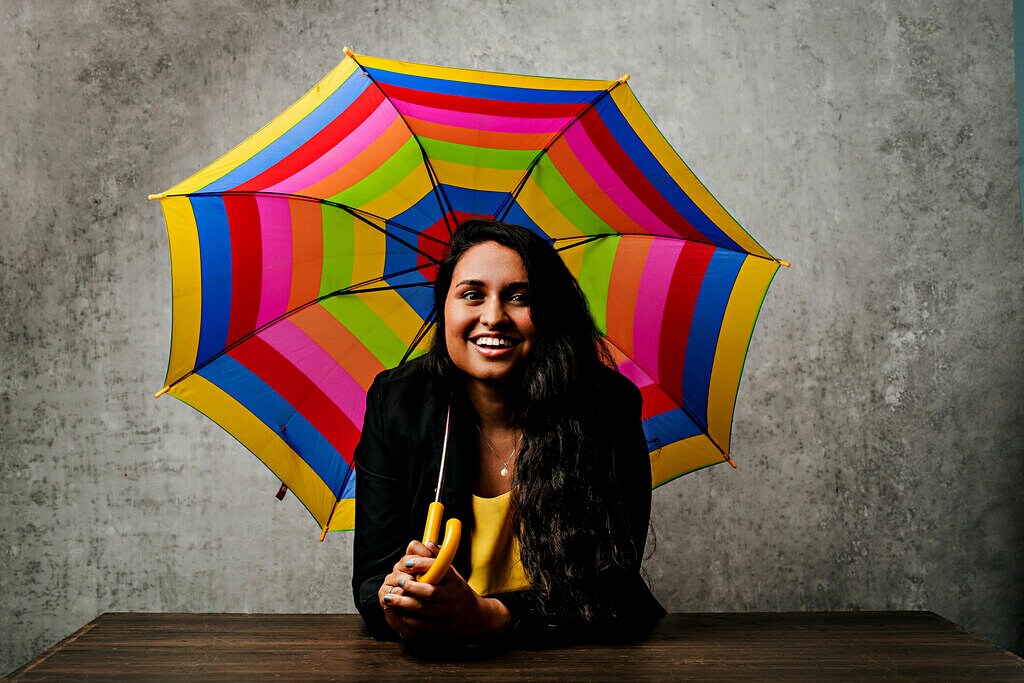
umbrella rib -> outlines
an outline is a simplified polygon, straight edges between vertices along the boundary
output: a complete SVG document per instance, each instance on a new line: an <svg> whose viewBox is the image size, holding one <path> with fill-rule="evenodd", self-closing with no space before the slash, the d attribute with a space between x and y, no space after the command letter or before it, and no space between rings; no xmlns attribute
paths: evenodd
<svg viewBox="0 0 1024 683"><path fill-rule="evenodd" d="M500 221L504 220L518 196L524 187L530 176L542 157L546 155L552 146L563 137L567 130L581 119L587 113L597 105L605 96L609 95L614 89L623 84L624 80L620 79L613 83L599 94L582 109L551 138L542 150L537 153L516 185L499 206L495 214L495 219Z"/></svg>
<svg viewBox="0 0 1024 683"><path fill-rule="evenodd" d="M161 393L167 391L185 379L197 373L241 344L247 341L261 332L279 322L327 299L338 296L404 289L415 287L434 286L429 282L400 284L377 287L367 287L373 284L384 281L388 278L401 276L435 264L423 264L417 266L360 282L350 286L327 293L285 312L239 338L189 371L165 386Z"/></svg>
<svg viewBox="0 0 1024 683"><path fill-rule="evenodd" d="M433 325L436 318L436 307L432 307L430 312L423 322L419 330L413 338L411 342L398 365L404 364L426 334Z"/></svg>
<svg viewBox="0 0 1024 683"><path fill-rule="evenodd" d="M352 59L363 73L378 90L386 101L390 104L409 132L419 149L436 199L449 236L453 236L453 230L448 217L450 212L452 212L451 205L438 179L423 145L405 117L376 80L358 60L355 54L347 52L348 57Z"/></svg>
<svg viewBox="0 0 1024 683"><path fill-rule="evenodd" d="M447 247L448 243L435 237L375 214L340 203L325 199L290 193L280 193L261 191L245 191L228 190L215 192L198 192L167 195L169 197L212 197L235 196L262 196L293 199L318 203L343 210L385 236L396 241L426 258L434 264L439 265L438 259L408 242L399 238L373 222L370 218L375 219L413 235L427 239L442 247Z"/></svg>
<svg viewBox="0 0 1024 683"><path fill-rule="evenodd" d="M640 364L620 347L605 336L604 341L614 347L623 357L627 359L639 368L646 374L651 377L650 373L643 369ZM710 434L710 430L706 428L703 433L722 455L724 461L729 461L730 458L727 452ZM686 406L680 403L679 408L695 425L700 426L701 422L696 417Z"/></svg>

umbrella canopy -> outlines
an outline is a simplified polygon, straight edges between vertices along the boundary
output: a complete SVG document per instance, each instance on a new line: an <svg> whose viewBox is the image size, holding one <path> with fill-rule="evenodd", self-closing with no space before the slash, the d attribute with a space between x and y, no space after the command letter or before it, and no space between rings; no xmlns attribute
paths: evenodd
<svg viewBox="0 0 1024 683"><path fill-rule="evenodd" d="M643 110L624 78L608 81L534 77L422 65L357 55L346 49L346 59L294 105L213 164L160 195L172 252L173 326L169 365L164 390L214 419L257 456L294 492L324 531L352 528L355 492L352 454L362 427L366 391L377 373L425 352L434 318L432 280L456 225L469 217L491 217L528 227L551 240L578 279L621 372L642 389L644 429L651 443L655 485L728 458L732 415L745 354L763 298L780 264L733 220L680 159Z"/></svg>

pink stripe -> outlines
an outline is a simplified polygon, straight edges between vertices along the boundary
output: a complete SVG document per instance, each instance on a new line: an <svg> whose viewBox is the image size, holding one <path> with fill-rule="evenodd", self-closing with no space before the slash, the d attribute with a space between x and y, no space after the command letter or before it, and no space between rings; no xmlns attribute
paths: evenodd
<svg viewBox="0 0 1024 683"><path fill-rule="evenodd" d="M573 153L602 190L631 219L650 234L670 236L678 236L677 232L673 230L646 206L628 187L600 154L586 133L582 125L577 122L566 131L564 137Z"/></svg>
<svg viewBox="0 0 1024 683"><path fill-rule="evenodd" d="M290 208L287 199L275 197L257 196L256 201L261 223L262 258L262 269L260 306L256 325L260 326L286 312L288 303L292 278L292 228Z"/></svg>
<svg viewBox="0 0 1024 683"><path fill-rule="evenodd" d="M288 320L284 320L261 332L259 336L283 356L314 383L354 424L359 430L363 427L366 392L339 364L310 337Z"/></svg>
<svg viewBox="0 0 1024 683"><path fill-rule="evenodd" d="M531 118L509 117L454 111L415 104L396 99L392 101L402 115L431 122L473 130L512 133L554 133L561 130L573 117L543 118Z"/></svg>
<svg viewBox="0 0 1024 683"><path fill-rule="evenodd" d="M671 281L671 277L684 245L683 241L665 240L664 243L650 250L645 263L637 297L637 306L634 318L633 356L638 365L646 371L655 381L659 380L657 373L659 366L658 355L664 309ZM682 352L682 345L673 351Z"/></svg>
<svg viewBox="0 0 1024 683"><path fill-rule="evenodd" d="M279 183L264 190L270 192L301 194L303 190L321 181L348 163L377 139L398 116L397 111L385 101L384 101L354 130L319 158Z"/></svg>
<svg viewBox="0 0 1024 683"><path fill-rule="evenodd" d="M631 360L628 359L618 364L617 368L620 373L634 383L639 389L649 385L654 384L654 380L652 379Z"/></svg>

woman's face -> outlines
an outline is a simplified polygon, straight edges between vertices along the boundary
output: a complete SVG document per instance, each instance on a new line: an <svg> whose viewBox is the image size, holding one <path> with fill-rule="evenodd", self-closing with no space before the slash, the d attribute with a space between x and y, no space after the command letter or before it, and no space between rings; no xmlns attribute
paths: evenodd
<svg viewBox="0 0 1024 683"><path fill-rule="evenodd" d="M447 350L454 364L469 377L485 383L504 383L529 357L537 335L531 318L528 279L524 263L515 251L494 242L483 242L472 247L464 253L454 268L452 280L445 302L444 313Z"/></svg>

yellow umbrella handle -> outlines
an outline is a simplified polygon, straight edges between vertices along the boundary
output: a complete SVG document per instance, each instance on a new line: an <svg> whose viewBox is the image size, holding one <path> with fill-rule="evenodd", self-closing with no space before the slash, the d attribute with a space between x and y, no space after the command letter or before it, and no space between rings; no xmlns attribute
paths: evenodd
<svg viewBox="0 0 1024 683"><path fill-rule="evenodd" d="M445 527L445 534L438 553L430 569L425 573L417 578L417 581L433 585L437 583L446 573L453 560L460 542L462 526L460 521L454 518L448 520ZM423 544L432 543L437 544L437 540L444 508L442 503L435 501L430 504L423 537Z"/></svg>

